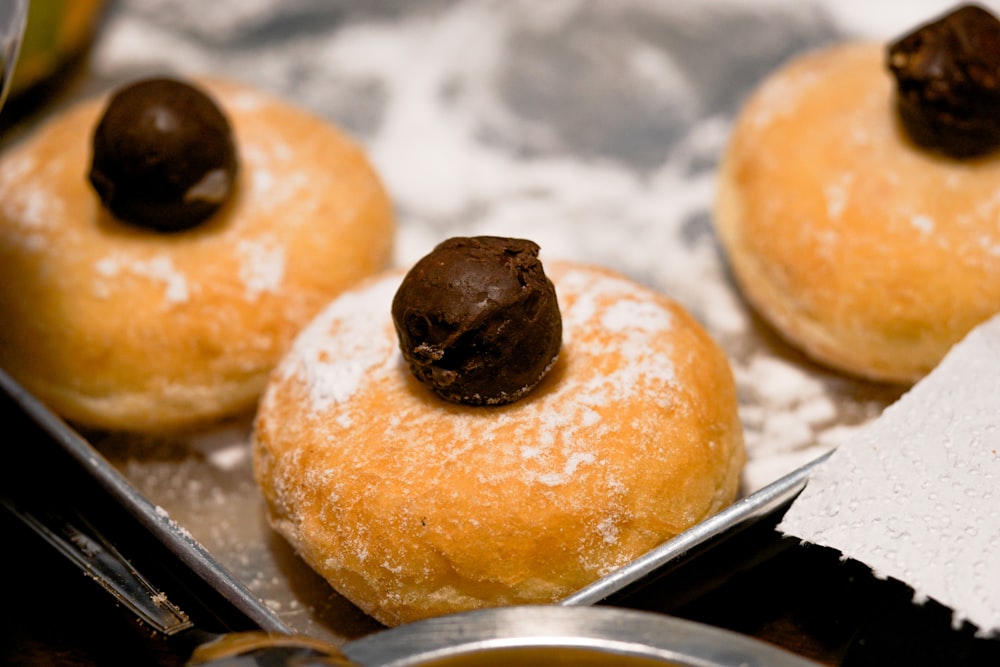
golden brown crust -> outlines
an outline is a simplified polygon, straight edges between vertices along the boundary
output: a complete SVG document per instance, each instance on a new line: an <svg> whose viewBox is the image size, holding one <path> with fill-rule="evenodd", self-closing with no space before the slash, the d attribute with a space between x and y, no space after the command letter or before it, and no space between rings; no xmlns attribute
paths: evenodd
<svg viewBox="0 0 1000 667"><path fill-rule="evenodd" d="M342 296L307 327L272 377L257 416L253 447L256 478L266 500L271 523L332 586L381 622L391 625L474 607L553 602L627 562L732 502L745 456L733 381L725 354L684 310L668 299L605 270L551 261L545 269L555 284L564 322L564 346L552 371L530 395L508 406L486 408L444 403L410 375L399 353L389 307L402 273L388 274Z"/></svg>
<svg viewBox="0 0 1000 667"><path fill-rule="evenodd" d="M233 123L241 165L235 198L200 228L172 235L140 230L115 221L103 208L87 181L92 130L105 101L91 100L61 115L3 158L0 175L0 364L35 394L69 419L91 427L145 431L191 426L253 408L269 372L296 333L328 300L361 278L383 268L390 258L394 229L391 207L379 180L360 149L329 123L265 94L231 82L202 81Z"/></svg>
<svg viewBox="0 0 1000 667"><path fill-rule="evenodd" d="M770 77L751 98L738 119L721 168L715 220L719 235L746 298L786 337L819 362L874 380L910 383L927 373L970 329L1000 309L1000 155L967 162L943 158L914 146L902 133L894 113L893 83L884 65L882 45L865 43L839 46L802 56Z"/></svg>

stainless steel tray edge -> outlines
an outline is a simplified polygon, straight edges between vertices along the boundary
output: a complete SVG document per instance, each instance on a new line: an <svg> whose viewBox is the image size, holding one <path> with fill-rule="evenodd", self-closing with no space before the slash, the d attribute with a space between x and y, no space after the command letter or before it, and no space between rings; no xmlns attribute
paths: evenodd
<svg viewBox="0 0 1000 667"><path fill-rule="evenodd" d="M93 446L0 368L0 386L25 413L41 427L113 497L172 553L203 580L228 599L231 603L264 631L287 633L292 631L249 588L233 575L181 526L134 488L131 483L108 462Z"/></svg>
<svg viewBox="0 0 1000 667"><path fill-rule="evenodd" d="M729 507L582 589L560 601L561 606L580 606L597 604L628 587L641 581L669 563L686 557L699 547L766 516L792 501L804 488L813 469L833 453L829 451L754 493L739 500Z"/></svg>
<svg viewBox="0 0 1000 667"><path fill-rule="evenodd" d="M250 588L234 575L182 526L138 491L127 478L82 436L0 369L0 387L110 494L149 531L198 576L228 599L238 609L265 631L288 633L293 631ZM828 452L737 502L731 506L558 602L557 606L578 607L595 605L652 576L673 563L696 558L700 549L787 506L806 485L810 472L833 452Z"/></svg>

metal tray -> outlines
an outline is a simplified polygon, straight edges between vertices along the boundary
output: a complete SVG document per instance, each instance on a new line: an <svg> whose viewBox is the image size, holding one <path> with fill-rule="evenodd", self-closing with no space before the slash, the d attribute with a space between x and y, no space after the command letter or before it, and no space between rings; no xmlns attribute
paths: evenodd
<svg viewBox="0 0 1000 667"><path fill-rule="evenodd" d="M406 2L228 2L119 0L109 4L88 56L44 106L19 117L2 141L12 144L65 105L142 74L165 71L233 77L266 88L345 127L370 153L398 207L399 233L395 264L407 266L448 235L487 233L531 238L540 243L544 257L592 262L616 269L675 298L699 319L727 351L734 370L750 456L739 504L564 601L565 606L590 605L643 585L737 531L779 514L804 483L810 464L897 398L902 389L861 383L816 367L779 339L743 302L714 240L710 221L715 170L731 120L752 88L782 61L804 50L852 37L888 37L945 7L944 1L909 3L893 17L865 13L870 3L817 0L795 3L719 0L664 3L567 1L542 9L537 3L423 0ZM151 531L263 628L287 628L342 644L382 628L325 585L265 523L262 500L252 480L248 451L249 417L182 440L73 431L4 376L3 387Z"/></svg>
<svg viewBox="0 0 1000 667"><path fill-rule="evenodd" d="M624 567L554 605L542 623L524 636L532 617L519 610L463 615L387 630L372 623L354 625L351 635L344 631L353 616L316 618L314 628L293 615L291 624L160 507L152 503L83 438L0 371L0 391L37 427L10 456L11 467L5 471L4 495L12 489L8 475L16 475L19 484L50 484L52 494L83 493L69 498L94 509L106 524L117 526L118 539L145 560L137 569L147 575L149 566L172 582L171 599L181 594L182 608L195 613L197 628L206 623L220 633L258 628L277 633L301 632L339 646L352 657L364 661L408 659L411 665L432 657L457 657L483 647L547 641L595 643L599 638L587 634L626 617L611 610L589 617L584 610L598 605L653 613L620 630L631 633L644 626L687 636L688 641L667 645L665 637L647 636L635 655L662 657L671 651L679 664L717 664L728 647L764 659L771 644L826 666L855 667L890 664L975 666L1000 663L1000 641L976 637L973 626L953 627L949 609L930 601L914 604L912 590L899 581L877 579L863 564L843 559L838 552L783 536L774 529L822 457L790 473ZM44 448L53 445L79 467L69 477L54 475L58 454ZM129 529L127 521L111 516L120 510L139 523L140 530ZM106 494L115 505L94 505L96 496ZM164 637L165 650L176 651L179 645ZM742 642L731 633L741 634L758 642ZM696 623L687 627L680 619Z"/></svg>
<svg viewBox="0 0 1000 667"><path fill-rule="evenodd" d="M330 626L321 630L287 622L249 586L211 553L180 523L161 507L150 501L89 442L25 390L4 372L0 370L0 388L11 402L38 427L46 443L29 434L22 447L39 450L53 443L82 469L75 475L89 477L83 483L93 481L194 575L208 585L255 627L272 632L301 632L341 645L348 639L343 618L329 618ZM560 602L559 607L578 607L613 602L667 574L742 531L783 512L805 484L813 462L738 502L731 507L633 562ZM16 473L34 484L53 475L51 455L23 452L14 458ZM384 629L373 623L350 635L353 640ZM81 494L77 480L59 477L62 493L71 488ZM138 541L142 536L133 536L126 540Z"/></svg>
<svg viewBox="0 0 1000 667"><path fill-rule="evenodd" d="M181 562L226 598L261 629L279 632L299 631L337 641L345 638L341 619L330 619L333 625L325 632L283 621L279 613L245 582L199 542L184 525L142 493L87 440L42 404L5 373L0 370L0 389L92 478ZM632 562L559 602L560 606L588 606L619 598L665 574L760 521L780 516L806 484L810 470L828 455L823 456L796 470ZM373 623L368 627L358 629L361 635L381 628Z"/></svg>

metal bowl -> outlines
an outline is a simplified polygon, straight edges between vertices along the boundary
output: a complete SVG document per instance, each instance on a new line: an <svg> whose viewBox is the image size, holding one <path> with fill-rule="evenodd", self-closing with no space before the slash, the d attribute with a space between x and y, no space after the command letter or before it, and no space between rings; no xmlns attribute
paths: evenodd
<svg viewBox="0 0 1000 667"><path fill-rule="evenodd" d="M460 667L516 664L520 667L559 665L618 665L636 667L818 667L816 663L755 639L709 626L654 613L610 607L519 606L467 612L417 622L382 631L344 645L343 652L352 660L369 667Z"/></svg>

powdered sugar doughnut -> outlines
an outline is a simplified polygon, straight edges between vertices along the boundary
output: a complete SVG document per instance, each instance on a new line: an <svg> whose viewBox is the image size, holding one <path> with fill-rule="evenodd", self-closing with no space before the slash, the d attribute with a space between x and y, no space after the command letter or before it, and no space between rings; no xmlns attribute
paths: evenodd
<svg viewBox="0 0 1000 667"><path fill-rule="evenodd" d="M91 137L106 101L90 100L60 115L4 156L0 168L0 365L28 389L68 419L89 427L146 431L187 427L254 408L269 373L300 328L330 299L361 278L383 268L389 260L395 231L390 204L377 176L359 147L328 122L263 93L231 82L200 81L230 120L240 162L234 197L202 225L178 233L161 233L125 224L108 213L87 180Z"/></svg>
<svg viewBox="0 0 1000 667"><path fill-rule="evenodd" d="M381 622L391 625L479 606L553 602L631 560L729 504L735 496L744 456L734 385L726 357L704 330L675 302L612 272L569 263L549 262L545 269L555 286L562 316L563 344L559 359L538 386L522 400L494 408L445 403L410 373L400 352L389 308L404 274L391 272L339 297L305 329L275 372L259 407L252 445L254 467L271 523L332 586Z"/></svg>
<svg viewBox="0 0 1000 667"><path fill-rule="evenodd" d="M1000 154L973 159L952 159L919 147L906 136L896 116L893 78L886 66L884 44L864 43L839 45L799 57L766 80L740 113L721 167L715 222L733 271L748 300L791 342L823 365L875 380L909 383L924 375L971 329L1000 309Z"/></svg>

